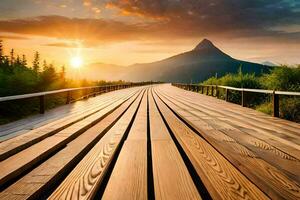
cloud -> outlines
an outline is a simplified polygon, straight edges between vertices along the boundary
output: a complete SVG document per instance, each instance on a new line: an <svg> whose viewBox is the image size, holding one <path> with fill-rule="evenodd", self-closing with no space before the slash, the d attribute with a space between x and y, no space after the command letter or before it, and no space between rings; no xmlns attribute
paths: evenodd
<svg viewBox="0 0 300 200"><path fill-rule="evenodd" d="M146 18L155 19L160 22L163 21L167 24L170 30L177 30L180 34L195 35L199 33L209 34L214 33L230 33L235 36L241 35L254 36L263 36L267 34L279 34L275 31L271 31L272 27L277 26L286 26L300 24L300 2L295 0L263 0L240 1L232 0L174 0L142 0L138 1L134 0L112 0L107 2L107 7L120 10L120 14L133 15Z"/></svg>
<svg viewBox="0 0 300 200"><path fill-rule="evenodd" d="M24 19L4 20L0 21L0 32L6 32L22 34L27 35L34 35L50 37L62 39L68 39L94 41L101 43L107 42L118 41L134 40L138 38L140 33L145 30L143 30L142 26L136 24L134 25L125 24L125 23L112 20L96 19L87 19L71 18L59 16L42 16L38 17Z"/></svg>
<svg viewBox="0 0 300 200"><path fill-rule="evenodd" d="M43 46L55 47L68 48L92 48L98 45L94 43L96 42L86 41L82 41L84 40L78 41L79 40L75 40L73 41L63 41L55 42L51 43L43 44Z"/></svg>
<svg viewBox="0 0 300 200"><path fill-rule="evenodd" d="M58 43L51 43L43 45L44 46L56 47L71 48L77 48L80 46L76 43L61 42L56 42Z"/></svg>
<svg viewBox="0 0 300 200"><path fill-rule="evenodd" d="M0 35L0 39L3 40L9 39L16 40L27 40L30 38L21 36L7 35Z"/></svg>
<svg viewBox="0 0 300 200"><path fill-rule="evenodd" d="M228 39L267 38L271 40L279 40L287 42L300 42L300 2L295 0L253 0L249 1L223 0L202 0L204 1L193 0L106 0L106 4L101 6L92 4L95 1L83 0L82 5L90 8L99 13L106 9L119 11L119 15L116 19L122 18L122 21L112 20L114 17L97 19L83 18L74 18L59 16L42 16L24 19L0 20L0 32L18 33L19 34L44 36L62 39L79 40L83 40L87 44L92 44L97 45L105 43L128 41L143 41L166 40L183 40L189 38L215 37ZM138 20L135 24L131 17L145 20ZM296 27L288 31L284 31L289 27ZM131 20L126 20L129 15ZM60 45L56 44L56 46L67 46L65 45Z"/></svg>

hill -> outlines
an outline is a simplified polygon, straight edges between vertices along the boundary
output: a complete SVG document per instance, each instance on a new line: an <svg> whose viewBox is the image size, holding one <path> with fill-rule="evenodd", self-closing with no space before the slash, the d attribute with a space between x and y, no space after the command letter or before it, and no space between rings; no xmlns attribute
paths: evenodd
<svg viewBox="0 0 300 200"><path fill-rule="evenodd" d="M94 66L93 69L107 75L112 74L105 79L111 79L115 80L119 79L133 81L144 81L146 80L172 82L197 82L202 81L216 74L222 76L228 73L236 73L241 65L243 73L253 73L258 74L269 71L270 67L255 63L253 63L235 59L226 54L216 47L211 41L204 39L193 50L186 52L158 61L150 63L135 64L125 67L116 66L108 67L102 67L98 69ZM95 70L93 73L96 74Z"/></svg>

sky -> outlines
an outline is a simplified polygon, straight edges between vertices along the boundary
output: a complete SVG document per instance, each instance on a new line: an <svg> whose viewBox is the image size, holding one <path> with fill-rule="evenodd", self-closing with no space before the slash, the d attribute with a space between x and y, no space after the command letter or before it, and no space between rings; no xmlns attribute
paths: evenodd
<svg viewBox="0 0 300 200"><path fill-rule="evenodd" d="M269 61L281 64L300 64L300 0L294 0L149 0L4 0L0 0L0 37L3 41L7 55L12 47L18 55L26 54L30 61L35 51L39 51L43 59L58 65L67 64L73 56L81 56L85 63L107 63L121 65L156 61L180 53L191 50L204 38L211 40L216 46L234 58L255 62Z"/></svg>

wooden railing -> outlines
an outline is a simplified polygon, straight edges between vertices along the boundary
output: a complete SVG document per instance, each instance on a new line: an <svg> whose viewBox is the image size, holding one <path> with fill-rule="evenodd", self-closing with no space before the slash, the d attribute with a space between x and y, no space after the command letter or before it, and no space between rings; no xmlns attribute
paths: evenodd
<svg viewBox="0 0 300 200"><path fill-rule="evenodd" d="M273 116L275 117L279 117L279 95L296 96L300 96L300 92L277 91L275 90L254 89L244 88L238 88L226 86L214 85L210 85L192 84L172 83L172 85L187 90L199 92L206 95L211 94L213 97L215 93L215 97L219 98L219 88L224 89L225 91L225 101L229 101L230 90L231 91L237 91L241 93L241 104L244 108L246 105L247 98L246 97L246 93L259 93L268 94L272 95L273 112Z"/></svg>
<svg viewBox="0 0 300 200"><path fill-rule="evenodd" d="M80 99L85 98L112 91L131 87L153 84L155 82L140 82L138 83L134 83L118 84L110 85L96 86L86 87L70 88L57 90L42 92L26 94L10 96L0 97L0 102L10 101L24 99L35 98L39 98L39 109L42 115L45 111L45 96L49 95L53 95L57 94L66 93L66 104L72 103L71 102L72 96L72 92L79 91L83 91L83 94Z"/></svg>

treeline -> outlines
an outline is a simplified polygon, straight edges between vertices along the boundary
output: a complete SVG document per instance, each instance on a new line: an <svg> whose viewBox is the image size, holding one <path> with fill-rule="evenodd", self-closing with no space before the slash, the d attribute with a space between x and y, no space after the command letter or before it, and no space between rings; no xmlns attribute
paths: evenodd
<svg viewBox="0 0 300 200"><path fill-rule="evenodd" d="M94 86L99 85L124 83L121 81L110 82L102 81L74 80L66 78L66 70L65 66L56 67L51 63L49 63L45 60L41 60L40 53L35 51L32 64L27 62L26 55L16 55L14 49L11 49L9 55L4 55L3 46L3 41L0 40L0 96L8 96L29 93L40 92L44 91L75 87ZM6 123L20 118L33 113L37 113L39 109L39 105L37 99L26 99L22 100L9 102L0 102L0 124ZM65 94L48 97L46 108L49 109L65 103ZM80 96L80 94L73 94L76 96Z"/></svg>
<svg viewBox="0 0 300 200"><path fill-rule="evenodd" d="M66 70L65 66L56 67L51 63L49 63L45 60L41 60L39 52L35 52L33 61L30 65L26 59L26 55L16 55L14 49L11 49L9 55L4 55L3 48L3 43L0 39L0 96L7 96L28 93L59 89L73 87L90 86L108 84L108 82L104 81L96 81L78 80L66 79ZM123 81L119 81L119 83Z"/></svg>
<svg viewBox="0 0 300 200"><path fill-rule="evenodd" d="M39 52L35 52L33 62L31 66L27 63L26 55L15 55L14 49L11 50L9 55L4 55L2 41L0 41L0 96L5 96L35 92L48 90L51 89L62 88L66 86L65 69L64 65L59 72L56 69L53 64L49 64L45 61L41 61Z"/></svg>
<svg viewBox="0 0 300 200"><path fill-rule="evenodd" d="M269 73L258 76L252 74L242 73L242 66L237 74L228 74L220 78L212 77L202 83L208 85L221 85L241 88L264 89L272 90L289 91L300 92L300 65L296 66L284 66L276 67ZM280 117L286 119L298 122L300 122L300 96L288 96L280 95ZM257 93L253 93L248 95L247 100L249 106L268 114L272 114L272 109L271 96L269 95ZM240 103L241 98L240 96L240 92L232 91L229 99L231 102ZM221 94L224 98L224 93L222 90Z"/></svg>

